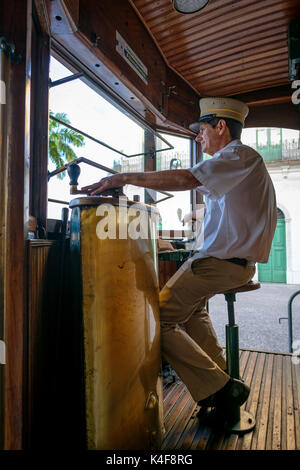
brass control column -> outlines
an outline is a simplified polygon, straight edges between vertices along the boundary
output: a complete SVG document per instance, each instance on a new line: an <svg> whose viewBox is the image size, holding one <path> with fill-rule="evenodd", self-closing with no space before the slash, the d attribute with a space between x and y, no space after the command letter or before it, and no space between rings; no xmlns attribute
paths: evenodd
<svg viewBox="0 0 300 470"><path fill-rule="evenodd" d="M71 250L74 294L81 306L83 337L83 345L85 412L87 443L89 449L154 449L160 446L163 430L162 398L158 288L156 237L156 209L141 203L136 204L124 198L96 197L80 197L69 204L72 209L71 226Z"/></svg>

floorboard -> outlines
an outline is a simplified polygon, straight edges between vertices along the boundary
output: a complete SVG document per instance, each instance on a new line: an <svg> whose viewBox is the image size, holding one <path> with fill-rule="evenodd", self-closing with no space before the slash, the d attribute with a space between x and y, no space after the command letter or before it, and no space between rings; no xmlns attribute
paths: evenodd
<svg viewBox="0 0 300 470"><path fill-rule="evenodd" d="M300 417L299 413L300 395L300 359L290 354L282 354L265 351L244 350L240 350L240 375L251 388L250 394L247 401L242 408L251 413L255 417L256 425L253 430L242 435L226 432L221 428L216 427L203 411L193 400L184 384L176 377L173 383L167 383L164 387L164 405L165 427L166 431L161 448L163 450L300 450Z"/></svg>

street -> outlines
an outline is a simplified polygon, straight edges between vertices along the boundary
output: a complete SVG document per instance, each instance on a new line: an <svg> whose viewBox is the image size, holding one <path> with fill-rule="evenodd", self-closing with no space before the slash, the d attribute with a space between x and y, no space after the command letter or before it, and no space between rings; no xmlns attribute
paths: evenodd
<svg viewBox="0 0 300 470"><path fill-rule="evenodd" d="M279 318L288 316L288 303L290 296L300 289L300 285L294 285L267 283L261 283L261 289L256 291L237 294L235 305L235 320L239 327L239 342L240 348L247 348L268 351L289 352L288 333L288 320L282 320L279 324ZM217 295L209 300L209 311L213 324L221 345L225 347L225 325L228 321L227 310L227 306L224 295ZM294 300L292 305L293 319L293 337L294 341L300 341L300 293Z"/></svg>

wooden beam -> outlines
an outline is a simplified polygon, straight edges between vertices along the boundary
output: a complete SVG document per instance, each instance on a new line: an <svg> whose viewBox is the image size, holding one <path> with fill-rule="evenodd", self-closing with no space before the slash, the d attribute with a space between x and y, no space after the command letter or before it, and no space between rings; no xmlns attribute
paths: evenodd
<svg viewBox="0 0 300 470"><path fill-rule="evenodd" d="M198 112L198 95L187 83L166 64L160 52L146 28L129 2L121 0L110 1L106 0L99 2L95 0L79 0L78 20L70 6L72 2L65 0L58 2L43 0L50 19L52 36L57 49L71 55L90 76L103 83L130 109L137 113L145 121L149 113L154 115L156 126L164 125L175 131L189 132L187 123L196 120ZM123 38L139 59L148 70L148 75L144 81L116 49L117 33ZM175 85L178 93L170 95L169 91Z"/></svg>
<svg viewBox="0 0 300 470"><path fill-rule="evenodd" d="M24 378L25 374L24 347L25 330L27 310L26 305L26 282L27 278L26 255L26 249L29 197L30 140L29 133L30 103L31 1L24 1L13 0L5 3L5 7L1 9L0 22L1 35L13 42L20 59L18 62L11 61L8 68L8 74L6 101L4 113L6 124L5 132L2 137L1 158L6 161L7 169L6 175L0 175L6 198L1 199L1 212L6 213L5 226L1 228L1 234L5 240L5 257L1 259L1 270L5 277L2 302L5 309L0 313L5 319L4 339L6 346L6 363L4 367L4 388L3 447L8 450L21 449L23 444L24 416Z"/></svg>
<svg viewBox="0 0 300 470"><path fill-rule="evenodd" d="M291 102L279 102L268 105L256 106L251 108L248 116L245 122L245 127L274 127L292 129L300 130L300 119L299 106L295 105Z"/></svg>
<svg viewBox="0 0 300 470"><path fill-rule="evenodd" d="M277 87L254 91L253 92L235 95L235 98L240 100L244 102L250 107L266 106L274 104L287 103L291 103L291 99L293 90L290 85L285 85Z"/></svg>
<svg viewBox="0 0 300 470"><path fill-rule="evenodd" d="M48 167L48 126L49 104L48 84L49 78L50 46L50 40L49 36L41 31L38 18L35 14L34 26L32 32L32 90L31 111L32 115L31 122L31 155L30 214L36 218L38 231L40 235L46 230L47 208Z"/></svg>
<svg viewBox="0 0 300 470"><path fill-rule="evenodd" d="M247 102L248 107L266 106L276 104L286 103L290 103L291 101L291 96L284 96L280 97L276 97Z"/></svg>

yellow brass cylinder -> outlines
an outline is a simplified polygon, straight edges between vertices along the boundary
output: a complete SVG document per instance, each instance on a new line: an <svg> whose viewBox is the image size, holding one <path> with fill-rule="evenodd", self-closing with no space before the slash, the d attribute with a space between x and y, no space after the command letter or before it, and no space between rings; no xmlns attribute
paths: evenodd
<svg viewBox="0 0 300 470"><path fill-rule="evenodd" d="M141 204L131 205L124 203L120 209L118 199L106 198L80 198L76 201L83 201L80 216L81 230L80 237L82 272L82 292L84 331L86 414L88 449L149 449L159 447L163 433L162 394L160 348L157 259L154 218L149 217L149 206ZM143 238L138 237L138 218L143 226ZM86 199L97 201L94 206L83 206Z"/></svg>

